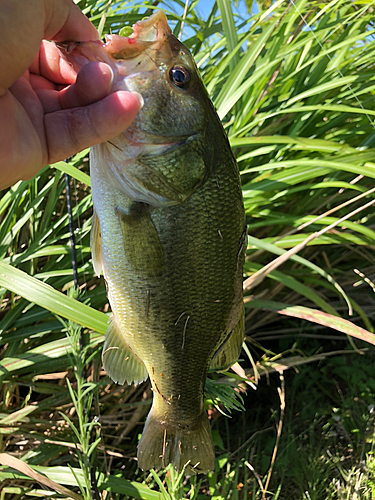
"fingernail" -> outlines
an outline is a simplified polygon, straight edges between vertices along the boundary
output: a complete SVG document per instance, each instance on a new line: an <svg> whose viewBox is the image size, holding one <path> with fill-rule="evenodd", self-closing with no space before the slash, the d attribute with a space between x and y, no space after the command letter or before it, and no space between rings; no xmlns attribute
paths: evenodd
<svg viewBox="0 0 375 500"><path fill-rule="evenodd" d="M110 70L110 80L108 84L108 90L110 91L111 89L114 77L114 74L112 68L108 65L107 65Z"/></svg>
<svg viewBox="0 0 375 500"><path fill-rule="evenodd" d="M136 96L139 101L140 105L140 108L141 110L144 104L144 100L142 96L142 95L135 91L130 92L135 96Z"/></svg>

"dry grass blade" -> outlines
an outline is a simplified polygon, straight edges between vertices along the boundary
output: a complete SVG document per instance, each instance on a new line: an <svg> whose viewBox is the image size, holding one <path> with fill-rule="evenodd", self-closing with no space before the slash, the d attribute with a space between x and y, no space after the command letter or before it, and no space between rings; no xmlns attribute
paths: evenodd
<svg viewBox="0 0 375 500"><path fill-rule="evenodd" d="M315 233L310 235L302 242L289 250L275 259L258 271L244 281L243 286L244 291L248 292L249 291L260 284L266 277L270 273L275 270L282 264L288 260L292 255L294 255L304 248L308 243L317 237L317 233Z"/></svg>
<svg viewBox="0 0 375 500"><path fill-rule="evenodd" d="M257 286L264 280L266 276L276 269L293 255L294 255L304 248L310 241L321 236L335 227L342 222L350 218L363 210L367 209L375 204L375 200L371 200L371 201L353 211L317 232L310 235L302 242L282 255L278 257L258 271L244 281L243 286L244 291L248 291ZM350 303L348 303L349 307L349 315L352 315L352 308Z"/></svg>
<svg viewBox="0 0 375 500"><path fill-rule="evenodd" d="M15 469L31 478L45 486L65 496L69 499L78 500L83 500L82 496L66 488L51 480L39 473L34 470L24 462L6 453L0 453L0 462L1 464Z"/></svg>
<svg viewBox="0 0 375 500"><path fill-rule="evenodd" d="M340 317L336 316L314 309L309 308L302 306L293 306L286 304L271 301L253 300L250 298L245 298L245 302L249 303L250 307L255 308L268 310L277 312L278 314L303 319L341 332L369 343L370 344L375 345L375 335L363 328L357 326L353 323Z"/></svg>
<svg viewBox="0 0 375 500"><path fill-rule="evenodd" d="M278 391L280 402L280 417L279 422L277 426L277 435L270 466L267 476L266 484L262 492L262 500L266 499L266 495L269 485L271 478L274 465L279 445L283 424L285 409L285 382L282 370L279 375L280 379L281 386L278 387Z"/></svg>
<svg viewBox="0 0 375 500"><path fill-rule="evenodd" d="M364 354L369 350L365 348L366 349L360 349L355 351L341 350L317 354L310 356L293 356L286 358L281 358L276 361L268 360L265 362L258 362L256 365L257 372L260 377L263 375L267 376L272 373L276 372L280 373L295 367L315 362L321 361L329 357L342 355L355 354ZM247 369L245 372L245 376L251 379L256 376L253 369Z"/></svg>
<svg viewBox="0 0 375 500"><path fill-rule="evenodd" d="M373 348L349 351L348 336L375 344L374 322L375 296L375 208L375 129L372 121L375 117L375 33L371 2L286 0L259 2L194 2L187 0L128 2L121 0L74 0L102 34L117 33L123 25L131 25L160 8L165 10L176 35L180 34L193 53L204 81L222 118L240 167L250 236L245 279L246 332L254 338L243 346L243 366L233 365L233 374L211 375L208 383L218 387L212 418L215 442L218 446L214 472L201 479L185 477L179 483L173 470L160 471L153 477L140 471L134 458L150 394L144 396L146 384L138 387L114 386L100 367L100 345L107 327L108 307L104 279L95 277L89 250L92 203L87 152L48 167L30 182L21 182L0 195L0 292L2 300L1 325L0 443L4 466L0 466L0 499L51 498L102 500L141 498L149 500L221 498L242 499L348 499L375 500L374 431L375 368L371 355ZM80 288L86 292L77 300L68 297L72 279L64 172L76 179L73 208L78 246ZM56 315L74 321L89 330L90 346L83 352L79 347L78 336L70 338ZM247 412L233 413L231 421L215 412L233 403L229 396L244 388L248 393L239 392ZM281 407L284 388L278 377L281 372L289 376L285 415ZM58 493L46 485L50 480L71 490ZM356 318L350 323L348 313L351 304ZM91 375L83 375L82 361ZM99 493L91 493L97 479ZM253 293L268 300L253 300ZM218 266L214 257L209 265Z"/></svg>
<svg viewBox="0 0 375 500"><path fill-rule="evenodd" d="M246 462L246 465L253 474L255 478L258 483L259 487L263 494L265 493L265 491L263 485L259 476L256 472L252 465L248 462Z"/></svg>
<svg viewBox="0 0 375 500"><path fill-rule="evenodd" d="M323 218L327 217L337 211L349 205L358 201L364 197L369 195L375 192L375 188L373 188L355 197L350 199L343 203L333 208L318 216L314 219L299 226L294 230L285 234L288 235L293 234L293 233L301 230L310 225L315 223Z"/></svg>
<svg viewBox="0 0 375 500"><path fill-rule="evenodd" d="M187 13L189 2L189 0L186 0L184 9L183 16L181 24L180 33L179 31L178 39L181 40L182 35L185 21Z"/></svg>

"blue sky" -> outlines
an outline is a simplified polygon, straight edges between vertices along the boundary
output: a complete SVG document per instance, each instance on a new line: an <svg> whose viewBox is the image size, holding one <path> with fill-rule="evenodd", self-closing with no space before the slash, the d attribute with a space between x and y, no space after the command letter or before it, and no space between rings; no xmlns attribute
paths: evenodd
<svg viewBox="0 0 375 500"><path fill-rule="evenodd" d="M183 15L184 7L183 5L179 5L178 2L166 0L162 1L159 3L157 8L163 10L167 13L172 11L181 16ZM200 0L197 4L195 8L203 19L207 19L213 7L216 0ZM245 0L239 0L237 9L235 6L233 1L232 8L233 12L238 14L245 19L248 14L245 2ZM196 33L192 30L188 31L190 29L185 23L182 39L182 42ZM254 13L258 12L256 1L253 0L252 12ZM138 5L137 4L136 0L132 0L128 8L131 8ZM141 7L140 12L146 12L147 7ZM170 25L173 30L175 24L171 20ZM124 14L126 17L126 9L124 9ZM190 4L193 2L190 0Z"/></svg>
<svg viewBox="0 0 375 500"><path fill-rule="evenodd" d="M203 18L207 18L213 7L215 0L200 0L196 7L197 11L200 13ZM238 5L238 9L235 8L234 3L232 5L232 9L243 15L247 14L247 11L244 0L239 0ZM173 6L180 15L182 15L184 8L179 6L174 1ZM257 10L254 4L253 10L254 12ZM168 0L162 3L168 4Z"/></svg>
<svg viewBox="0 0 375 500"><path fill-rule="evenodd" d="M215 0L200 0L196 7L196 9L199 13L203 19L207 19L213 7ZM236 12L243 17L248 15L246 7L244 0L239 0L238 4L238 8L236 9L233 1L232 8L235 14ZM170 3L166 0L160 3L158 7L163 8L163 3L167 6L173 6L174 11L179 15L182 16L184 10L183 6L179 6L176 2ZM184 34L183 32L182 40L186 39L190 35L185 30L189 31L185 26ZM253 12L257 12L256 3L254 1ZM191 35L194 33L192 31Z"/></svg>
<svg viewBox="0 0 375 500"><path fill-rule="evenodd" d="M202 17L207 17L209 14L215 2L215 0L200 0L200 1L197 7L198 11L202 14ZM244 0L240 0L239 3L237 11L241 14L243 15L248 12L247 11ZM233 4L231 8L235 11L236 10Z"/></svg>

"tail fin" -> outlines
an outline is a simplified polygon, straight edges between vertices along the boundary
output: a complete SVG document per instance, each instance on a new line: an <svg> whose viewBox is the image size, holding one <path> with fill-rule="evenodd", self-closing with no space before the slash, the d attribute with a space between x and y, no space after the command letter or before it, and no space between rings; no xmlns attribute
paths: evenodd
<svg viewBox="0 0 375 500"><path fill-rule="evenodd" d="M207 415L204 410L200 418L191 426L184 424L172 424L157 416L154 406L153 406L147 418L143 433L138 448L138 459L139 467L144 470L148 470L153 468L160 469L166 467L170 462L176 470L181 471L186 465L190 472L206 472L214 469L214 452L211 431Z"/></svg>

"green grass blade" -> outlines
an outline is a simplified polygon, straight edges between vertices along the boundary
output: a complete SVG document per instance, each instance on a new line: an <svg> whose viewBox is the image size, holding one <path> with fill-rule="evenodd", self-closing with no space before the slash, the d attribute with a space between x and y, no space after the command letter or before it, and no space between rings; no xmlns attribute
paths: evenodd
<svg viewBox="0 0 375 500"><path fill-rule="evenodd" d="M148 488L148 487L142 484L117 477L110 476L100 473L97 479L98 488L103 491L107 491L131 496L133 498L147 500L162 500L163 498L161 494ZM81 469L65 467L54 467L32 466L36 471L44 475L57 483L72 486L78 486L77 479L83 482L84 478ZM0 478L29 480L32 479L13 469L6 467L0 467Z"/></svg>
<svg viewBox="0 0 375 500"><path fill-rule="evenodd" d="M85 173L80 170L71 163L67 162L63 162L61 161L55 163L51 165L51 168L55 168L60 171L66 173L77 180L84 183L89 186L91 186L91 181L89 176Z"/></svg>
<svg viewBox="0 0 375 500"><path fill-rule="evenodd" d="M56 360L62 358L66 357L66 361L60 368L64 369L68 367L70 363L67 357L72 351L72 347L68 337L55 341L43 344L24 353L18 353L16 357L4 357L0 362L0 378L6 378L15 373L31 367L38 367L38 371L41 373L53 372L56 367ZM104 341L104 336L98 333L90 334L90 346L94 347L100 344Z"/></svg>
<svg viewBox="0 0 375 500"><path fill-rule="evenodd" d="M49 285L30 276L24 272L0 261L0 286L1 286L54 313L95 331L105 333L107 326L108 316L78 301L71 298L56 290Z"/></svg>
<svg viewBox="0 0 375 500"><path fill-rule="evenodd" d="M217 4L220 11L223 27L226 39L229 53L234 50L238 42L237 31L235 26L233 13L231 3L229 0L217 0ZM238 57L237 52L229 63L231 71L234 70L238 62Z"/></svg>
<svg viewBox="0 0 375 500"><path fill-rule="evenodd" d="M332 276L323 269L315 264L304 258L298 255L294 255L290 257L290 260L297 262L309 268L326 279L330 283L334 286L343 297L348 305L349 309L351 309L350 300L348 296L340 285L334 280ZM258 239L249 235L248 236L248 244L252 245L256 248L262 249L273 253L277 255L281 255L286 252L276 246Z"/></svg>

